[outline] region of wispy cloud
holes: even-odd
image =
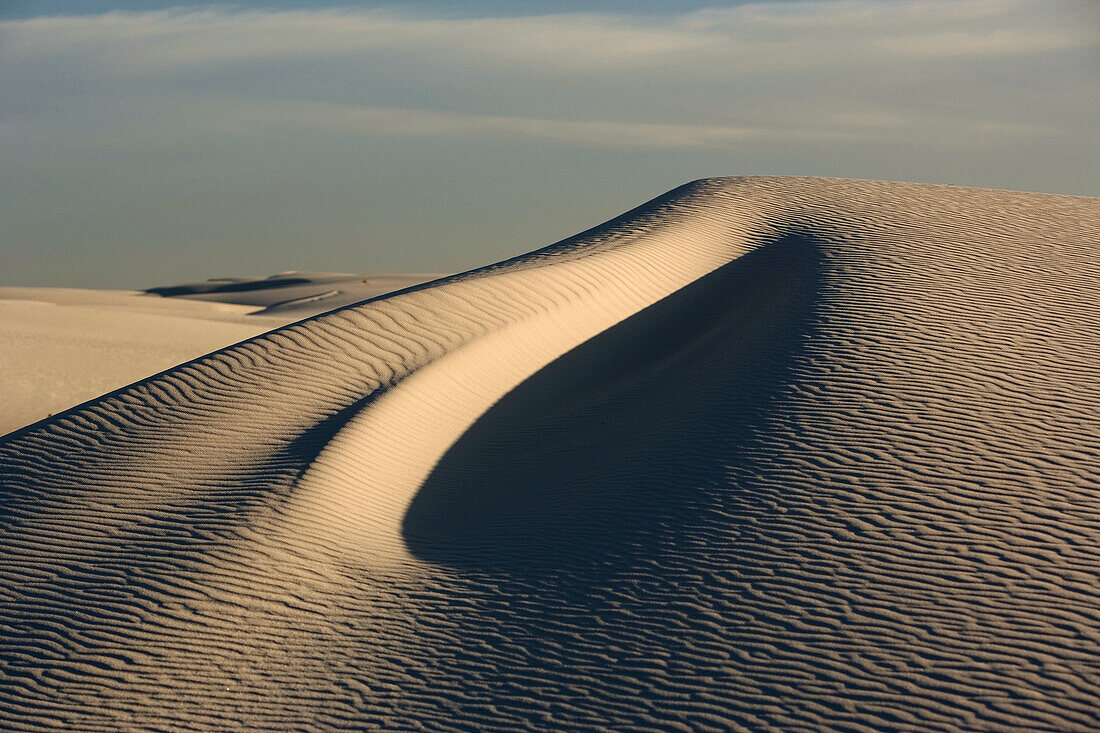
[[[525,17],[450,19],[341,8],[294,11],[240,11],[227,6],[145,12],[118,12],[89,16],[51,16],[1,22],[5,55],[37,57],[79,54],[120,71],[265,60],[338,57],[408,51],[435,59],[462,60],[471,64],[528,63],[566,71],[636,68],[671,62],[727,59],[766,62],[759,52],[786,52],[783,58],[804,59],[811,54],[825,63],[877,52],[926,55],[1014,55],[1098,45],[1096,30],[1075,22],[1074,14],[1049,10],[1058,2],[1038,4],[1021,0],[810,0],[806,2],[757,3],[691,13],[669,21],[645,16],[573,14]]]
[[[979,139],[990,126],[1017,134],[1051,134],[1059,125],[1048,119],[1017,119],[1027,107],[995,77],[1020,68],[1024,79],[1035,78],[1034,57],[1084,49],[1096,55],[1100,40],[1069,13],[1021,0],[815,0],[807,2],[746,4],[662,19],[642,16],[574,14],[553,16],[457,19],[343,8],[294,11],[243,11],[220,7],[84,16],[41,17],[0,23],[0,101],[8,116],[40,125],[47,109],[52,123],[102,120],[104,109],[127,109],[147,103],[179,105],[181,132],[200,117],[187,109],[211,110],[214,117],[240,118],[242,109],[270,110],[264,126],[296,126],[382,136],[466,137],[495,134],[589,145],[664,147],[724,146],[749,139],[880,139],[895,132],[917,140],[941,133],[942,124],[920,125],[921,120],[951,118],[958,132]],[[837,129],[847,113],[906,120],[906,125],[858,125]],[[1065,76],[1060,84],[1088,84]],[[942,61],[956,65],[945,77]]]
[[[737,140],[769,135],[769,130],[729,126],[581,120],[568,120],[500,115],[470,114],[422,109],[382,108],[328,104],[256,104],[245,105],[211,120],[212,127],[227,133],[243,133],[260,128],[296,128],[336,133],[383,137],[471,138],[478,137],[528,139],[614,147],[684,147],[721,146]]]
[[[883,113],[839,114],[818,120],[814,126],[800,127],[791,125],[756,127],[692,124],[665,124],[608,120],[564,120],[545,118],[460,113],[427,109],[391,108],[312,103],[245,103],[231,110],[221,109],[209,121],[211,129],[222,133],[243,134],[263,129],[295,129],[355,136],[450,139],[489,138],[552,141],[588,146],[619,148],[728,148],[752,140],[793,141],[851,141],[870,136],[886,140],[900,132],[912,136],[933,130],[939,135],[977,134],[1022,137],[1056,135],[1056,127],[976,121],[960,126],[959,120],[922,115],[914,119]]]
[[[764,172],[921,180],[1054,191],[1095,192],[1100,141],[1094,101],[1100,97],[1100,21],[1095,2],[1062,0],[810,0],[744,3],[683,14],[580,13],[523,17],[448,17],[422,12],[344,8],[258,11],[225,6],[0,21],[0,230],[1,256],[21,246],[25,262],[36,263],[49,245],[70,253],[74,243],[125,257],[136,242],[176,242],[180,267],[194,267],[196,247],[222,258],[224,241],[251,241],[297,253],[304,238],[360,248],[364,227],[392,242],[440,242],[484,252],[452,266],[466,266],[512,254],[517,236],[531,246],[570,232],[535,201],[576,191],[574,203],[597,217],[696,176]],[[513,228],[505,233],[490,202],[511,200]],[[396,266],[422,270],[443,266],[427,256]],[[319,267],[287,257],[280,267]]]
[[[93,16],[44,17],[2,23],[9,53],[38,56],[78,51],[131,70],[157,70],[161,68],[199,64],[206,65],[261,59],[268,60],[333,57],[412,50],[435,58],[462,57],[468,61],[537,63],[565,69],[634,66],[658,62],[668,54],[695,50],[721,41],[721,37],[698,29],[647,25],[629,17],[577,15],[506,18],[448,19],[403,16],[393,12],[361,11],[343,8],[302,11],[236,11],[231,9],[207,8],[131,13],[119,12]]]
[[[906,56],[953,59],[980,56],[1020,56],[1038,53],[1086,48],[1093,44],[1087,33],[1079,29],[1075,32],[1056,33],[1037,31],[1011,31],[1003,30],[975,32],[954,31],[900,36],[877,41],[875,45],[889,53]]]

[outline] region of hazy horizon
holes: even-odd
[[[305,1],[175,7],[158,2],[11,2],[0,15],[0,285],[135,288],[220,276],[260,276],[293,269],[362,272],[453,272],[486,264],[539,247],[599,223],[688,180],[711,176],[770,174],[882,179],[1100,196],[1100,140],[1094,101],[1100,97],[1098,14],[1087,3],[1008,0],[819,0],[807,2],[703,3],[548,2],[522,12],[504,2],[337,5]]]

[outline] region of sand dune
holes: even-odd
[[[170,298],[258,306],[252,315],[276,317],[290,321],[324,312],[413,286],[442,277],[438,274],[404,274],[370,275],[338,273],[291,271],[264,278],[225,278],[195,283],[149,288],[144,292]]]
[[[1,435],[181,363],[282,325],[267,319],[247,319],[247,314],[256,308],[153,298],[131,292],[41,288],[5,288],[0,288],[0,416]]]
[[[1100,392],[1100,200],[942,186],[803,178],[731,178],[691,183],[597,228],[530,254],[296,322],[141,381],[1,439],[0,722],[11,729],[245,729],[1093,730],[1100,726]]]
[[[295,272],[264,278],[235,278],[154,288],[142,292],[0,286],[0,399],[0,435],[4,434],[194,358],[306,317],[434,279],[435,275],[359,275]]]

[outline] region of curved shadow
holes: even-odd
[[[452,567],[524,574],[528,571],[603,569],[633,565],[684,539],[685,532],[721,495],[706,488],[724,484],[742,443],[756,429],[775,395],[783,388],[807,332],[820,286],[821,255],[810,236],[793,232],[763,246],[683,288],[555,360],[497,402],[445,454],[412,501],[402,524],[408,549],[421,560]],[[729,520],[730,506],[715,507]]]

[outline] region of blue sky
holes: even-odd
[[[1100,32],[1095,4],[1054,0],[817,0],[749,3],[501,2],[331,5],[314,1],[192,6],[95,0],[17,0],[0,7],[0,284],[131,288],[225,275],[261,275],[291,269],[367,272],[461,270],[512,256],[592,226],[687,180],[710,175],[781,174],[894,179],[1100,196]]]

